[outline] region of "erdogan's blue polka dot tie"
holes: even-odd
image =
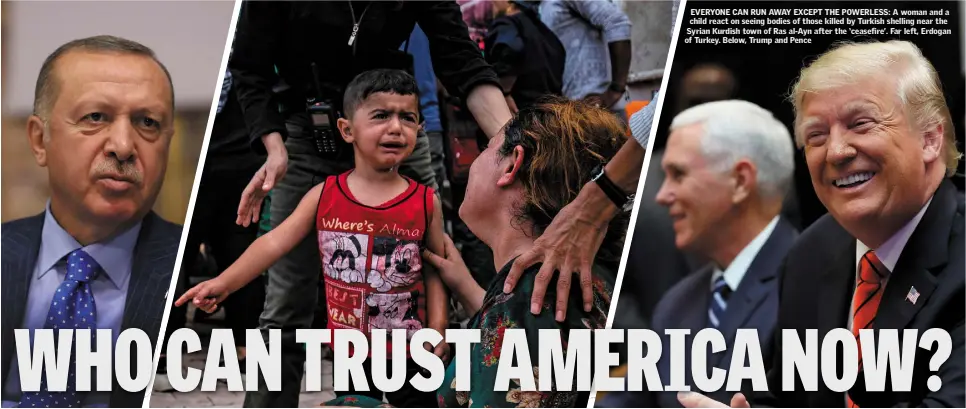
[[[69,254],[67,262],[67,274],[65,279],[55,291],[44,328],[57,330],[66,329],[91,329],[92,339],[96,330],[96,315],[95,302],[90,284],[100,269],[95,260],[82,250],[79,249]],[[67,380],[67,390],[60,392],[48,391],[47,379],[43,378],[38,392],[24,392],[20,402],[20,407],[54,408],[69,407],[79,407],[84,394],[76,392],[76,356],[72,347],[72,351]],[[93,338],[90,345],[95,345]],[[59,335],[55,330],[55,337]]]

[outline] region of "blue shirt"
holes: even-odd
[[[420,96],[420,110],[424,118],[424,128],[426,132],[442,132],[436,83],[430,52],[428,38],[418,25],[416,25],[409,40],[405,43],[401,49],[405,49],[408,44],[408,53],[412,55],[414,60],[414,72]]]
[[[132,268],[134,250],[141,228],[141,223],[105,242],[82,246],[67,232],[62,228],[52,215],[48,202],[38,257],[29,287],[26,309],[21,328],[29,329],[32,343],[34,329],[43,328],[55,292],[66,276],[66,255],[77,249],[84,249],[103,269],[90,284],[94,293],[96,308],[96,324],[98,329],[112,329],[112,352],[120,331]],[[4,396],[19,396],[21,392],[17,355],[14,354],[4,387]],[[109,407],[111,392],[89,392],[82,403],[86,407]],[[91,374],[91,389],[97,389],[96,368]],[[2,407],[15,407],[19,405],[19,401],[2,401]],[[111,368],[115,365],[112,359]]]

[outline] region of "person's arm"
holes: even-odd
[[[501,76],[500,79],[501,84],[504,90],[505,100],[509,109],[512,114],[516,114],[519,110],[516,105],[515,101],[511,95],[513,87],[517,79],[516,75],[508,75],[504,76]]]
[[[465,101],[468,108],[485,134],[490,138],[494,137],[512,117],[502,92],[497,75],[491,66],[487,64],[478,45],[470,39],[468,29],[462,17],[459,5],[453,1],[422,1],[410,3],[417,8],[419,26],[427,36],[430,44],[430,52],[436,76],[443,84],[450,94]]]
[[[430,264],[423,263],[424,277],[427,295],[427,311],[429,327],[444,335],[449,324],[448,309],[449,295],[438,271]],[[445,244],[441,201],[436,195],[432,195],[434,209],[427,233],[427,246],[430,251],[445,254]],[[437,345],[434,352],[444,360],[448,360],[448,345],[445,341]]]
[[[467,107],[472,114],[483,132],[491,139],[497,135],[512,117],[512,113],[500,88],[490,84],[483,84],[474,88],[467,99]]]
[[[632,52],[631,40],[622,40],[608,43],[609,53],[611,65],[611,84],[601,97],[601,106],[608,108],[613,107],[626,91]]]
[[[443,234],[444,248],[441,256],[428,250],[423,251],[424,260],[436,268],[445,284],[455,295],[467,314],[472,316],[481,308],[486,292],[483,288],[479,286],[466,266],[449,235]]]
[[[253,150],[262,154],[267,153],[262,142],[264,136],[277,132],[281,137],[286,135],[285,122],[273,97],[273,88],[279,78],[274,69],[280,58],[279,52],[284,49],[281,43],[281,27],[284,27],[290,3],[283,2],[244,1],[240,10],[228,65],[232,78],[232,84],[243,113]]]
[[[516,259],[505,282],[504,290],[507,294],[512,291],[525,269],[537,263],[544,263],[535,279],[531,308],[532,314],[538,314],[555,271],[579,273],[585,311],[590,311],[592,304],[592,274],[591,267],[605,235],[608,224],[620,211],[595,182],[587,182],[575,200],[562,209],[529,251]],[[626,193],[634,192],[642,169],[645,150],[636,140],[629,139],[605,167],[605,174]],[[561,273],[557,285],[557,305],[556,314],[559,321],[565,318],[569,291],[563,291],[571,286],[571,273]]]
[[[595,182],[588,182],[581,190],[575,200],[561,210],[544,233],[537,239],[533,248],[514,261],[505,283],[504,291],[508,293],[513,290],[525,269],[539,262],[544,263],[536,279],[531,304],[531,312],[538,315],[551,279],[555,271],[579,273],[584,309],[590,311],[592,298],[591,277],[591,265],[602,243],[608,224],[621,211],[605,194]],[[605,175],[627,194],[635,192],[641,173],[646,150],[635,132],[635,139],[629,139],[605,167]],[[582,11],[582,15],[605,32],[605,42],[622,41],[630,37],[630,22],[625,14],[614,5],[606,2],[593,2],[571,1],[567,6]],[[561,274],[557,286],[557,317],[565,319],[568,291],[562,291],[571,285],[571,273]],[[644,133],[650,135],[649,123]]]
[[[632,22],[624,12],[615,3],[604,1],[593,1],[571,0],[566,2],[566,6],[577,13],[601,32],[603,42],[608,44],[611,67],[611,84],[613,88],[625,89],[631,61],[631,44]],[[601,97],[601,107],[611,107],[624,93],[608,89]]]
[[[652,126],[659,97],[659,92],[647,105],[631,115],[628,122],[632,137],[637,141],[640,146],[646,149],[648,145]]]
[[[257,153],[267,155],[266,162],[254,176],[244,192],[240,201],[236,223],[245,226],[258,221],[262,199],[287,172],[287,151],[284,144],[286,133],[285,123],[273,98],[273,87],[277,81],[275,65],[280,59],[279,52],[282,48],[279,28],[284,26],[290,3],[282,2],[244,1],[240,10],[228,65],[237,99],[241,107],[248,131],[252,149]]]
[[[191,300],[200,308],[206,311],[212,311],[228,296],[253,280],[291,250],[307,236],[315,225],[315,218],[319,200],[324,185],[324,181],[311,189],[303,198],[293,213],[278,226],[256,240],[248,248],[236,261],[217,277],[199,284],[186,292],[174,304],[180,306]]]

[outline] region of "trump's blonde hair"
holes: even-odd
[[[954,129],[939,77],[934,67],[922,54],[921,50],[912,42],[893,40],[885,42],[841,42],[802,70],[790,93],[790,98],[796,112],[796,140],[800,147],[803,143],[798,125],[805,95],[848,85],[853,85],[870,78],[880,78],[888,73],[895,79],[897,95],[906,113],[918,130],[923,131],[941,124],[943,128],[944,149],[943,154],[948,176],[956,172],[961,155],[957,148]]]

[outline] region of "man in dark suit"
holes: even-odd
[[[655,199],[661,205],[667,207],[673,223],[677,248],[710,260],[709,264],[687,276],[671,288],[656,305],[652,321],[654,330],[662,337],[662,352],[657,365],[662,381],[670,383],[672,340],[663,332],[667,329],[691,329],[691,336],[705,328],[716,328],[723,334],[727,351],[706,357],[708,366],[729,370],[731,362],[731,352],[737,328],[757,328],[762,341],[769,340],[774,327],[778,302],[777,277],[782,258],[797,236],[797,231],[780,215],[793,171],[793,145],[788,130],[766,110],[746,101],[728,100],[702,104],[688,109],[675,116],[661,167],[667,175]],[[645,392],[613,393],[597,404],[598,407],[632,406],[637,407],[680,407],[674,392]],[[684,369],[692,368],[690,338],[686,344]],[[684,382],[695,389],[690,370],[685,370]],[[713,396],[730,398],[730,393],[723,391],[710,391]],[[767,352],[771,346],[763,341],[762,348]]]
[[[181,227],[163,220],[151,211],[163,182],[171,139],[174,133],[174,99],[170,75],[149,48],[129,40],[104,35],[72,41],[60,47],[46,59],[39,74],[33,114],[28,119],[27,132],[37,164],[48,169],[51,196],[43,214],[2,224],[2,292],[4,303],[2,333],[3,406],[38,407],[120,406],[141,407],[145,393],[125,391],[115,382],[110,392],[77,392],[75,370],[69,372],[66,392],[50,392],[42,380],[40,392],[22,391],[13,330],[28,329],[32,340],[35,329],[112,329],[112,348],[121,330],[139,328],[156,344],[181,235]]]
[[[948,331],[953,342],[950,356],[936,373],[928,366],[934,351],[918,350],[908,392],[893,391],[887,376],[885,392],[866,391],[862,361],[845,367],[858,369],[857,383],[847,392],[833,392],[819,379],[817,391],[807,392],[798,378],[794,391],[782,391],[781,341],[776,337],[773,365],[768,374],[769,392],[754,392],[749,396],[755,406],[856,407],[962,407],[966,404],[964,364],[966,357],[964,318],[964,198],[946,178],[954,173],[961,155],[956,148],[950,115],[935,70],[913,43],[897,41],[844,45],[824,54],[803,71],[791,94],[796,112],[796,139],[804,150],[815,193],[830,212],[805,231],[787,257],[780,290],[778,328],[796,330],[801,338],[807,329],[817,329],[821,337],[836,328],[848,328],[857,336],[859,329],[917,329],[919,333],[935,327]],[[680,401],[691,407],[724,406],[698,394],[684,394]],[[931,392],[926,382],[934,373],[942,379],[942,388]],[[749,407],[746,397],[738,395],[729,402],[735,407]]]

